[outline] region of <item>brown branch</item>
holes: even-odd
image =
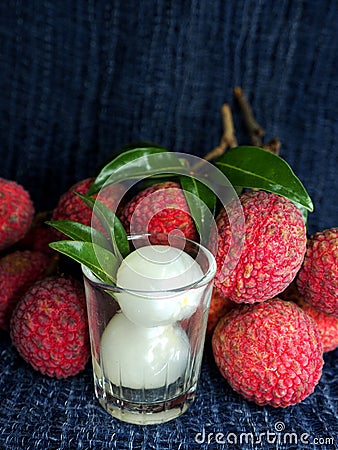
[[[202,166],[205,161],[210,161],[216,158],[221,156],[226,150],[228,148],[236,147],[238,145],[235,135],[233,120],[230,106],[227,104],[223,104],[221,110],[222,119],[223,133],[219,145],[217,146],[203,157],[204,161],[200,161],[192,167],[192,170],[196,170]]]
[[[246,127],[248,131],[251,144],[257,146],[262,146],[262,138],[265,133],[264,131],[255,119],[250,105],[241,87],[234,87],[234,95],[238,103],[241,110]]]
[[[279,155],[279,151],[281,146],[281,141],[276,138],[274,138],[268,142],[267,143],[262,145],[262,149],[263,148],[270,151],[271,152],[276,155]]]
[[[235,132],[234,127],[232,115],[230,106],[228,104],[224,104],[221,109],[223,129],[223,133],[220,144],[224,149],[223,153],[227,147],[232,148],[237,146],[238,145],[237,140],[235,136]]]

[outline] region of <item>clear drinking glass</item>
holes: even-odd
[[[172,289],[165,283],[165,289],[161,289],[161,280],[157,280],[158,289],[149,291],[139,290],[140,278],[136,276],[131,278],[132,289],[125,289],[103,283],[95,277],[89,269],[82,265],[86,296],[91,345],[95,395],[104,409],[114,417],[126,422],[140,424],[154,424],[169,421],[183,414],[194,400],[200,372],[209,307],[216,266],[215,259],[209,250],[197,243],[179,238],[170,238],[170,245],[190,256],[196,270],[196,264],[200,275],[191,282],[189,278],[192,268],[188,267],[187,276],[183,278],[188,282]],[[138,249],[153,245],[147,234],[129,237],[130,242]],[[144,264],[151,264],[145,257]]]

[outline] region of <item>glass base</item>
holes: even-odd
[[[164,401],[148,402],[140,402],[127,400],[112,394],[106,389],[102,389],[101,384],[97,378],[95,381],[95,391],[97,399],[103,408],[113,417],[125,422],[140,425],[145,425],[160,424],[175,419],[184,413],[194,401],[196,393],[196,384],[187,391],[169,399]],[[146,393],[143,390],[143,395]]]

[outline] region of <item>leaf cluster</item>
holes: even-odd
[[[199,232],[206,226],[211,214],[216,215],[217,196],[212,189],[212,183],[204,182],[195,173],[193,169],[174,153],[156,144],[138,143],[126,148],[101,169],[87,194],[78,194],[85,203],[90,207],[100,223],[103,231],[72,221],[52,221],[46,222],[63,233],[71,239],[49,244],[54,249],[64,254],[89,268],[97,278],[106,283],[115,283],[117,269],[121,261],[130,251],[130,244],[123,226],[118,217],[106,206],[92,196],[108,185],[128,180],[152,179],[157,180],[173,177],[179,181],[185,195],[193,219]],[[238,193],[247,188],[264,190],[284,196],[296,204],[302,212],[305,219],[308,211],[313,211],[313,204],[306,190],[287,162],[281,157],[259,147],[249,146],[239,146],[228,150],[213,163],[217,167]]]

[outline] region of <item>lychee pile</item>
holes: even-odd
[[[338,348],[338,228],[327,229],[308,237],[302,213],[292,201],[275,193],[256,189],[246,191],[239,196],[239,203],[230,203],[216,213],[217,249],[215,256],[217,268],[209,311],[207,329],[216,365],[231,387],[245,398],[258,404],[284,408],[302,401],[313,392],[320,379],[323,366],[323,353]],[[58,378],[75,375],[85,368],[90,352],[87,317],[82,281],[69,274],[64,275],[51,264],[55,260],[48,243],[52,240],[64,239],[64,235],[46,230],[46,224],[33,224],[34,207],[27,191],[16,183],[0,179],[0,263],[0,328],[9,331],[13,344],[23,359],[42,374]],[[152,233],[152,243],[162,243],[171,233],[180,234],[189,240],[198,241],[198,231],[181,185],[175,177],[175,181],[162,181],[127,195],[120,184],[111,185],[105,190],[93,196],[117,215],[126,233]],[[51,214],[52,220],[74,221],[89,226],[94,226],[93,211],[77,193],[86,194],[94,181],[92,177],[76,183],[62,195]],[[240,216],[245,219],[240,227]],[[95,228],[101,229],[96,221]]]
[[[38,215],[34,217],[34,206],[29,194],[22,186],[12,181],[0,179],[0,252],[0,314],[0,329],[9,332],[13,343],[19,353],[33,368],[46,375],[59,378],[75,375],[84,369],[90,354],[88,326],[83,284],[70,275],[66,277],[58,273],[58,258],[48,245],[56,236],[52,228],[46,226]],[[85,207],[82,215],[77,209],[77,217],[85,222],[90,215]],[[74,205],[77,199],[83,201],[73,193]],[[66,212],[70,213],[69,201]]]
[[[338,323],[335,310],[337,306],[338,254],[337,228],[326,230],[307,238],[301,214],[290,201],[271,193],[256,191],[239,196],[245,218],[245,231],[240,258],[234,270],[230,271],[231,263],[231,243],[235,241],[231,234],[227,213],[223,209],[217,218],[218,234],[217,272],[215,279],[215,291],[237,304],[230,311],[223,314],[212,335],[212,347],[216,363],[221,373],[233,389],[249,400],[261,405],[268,404],[275,407],[285,407],[300,402],[313,392],[320,378],[323,363],[322,354],[338,348]]]

